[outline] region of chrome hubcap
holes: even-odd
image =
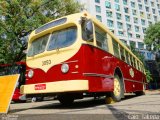
[[[120,84],[117,78],[114,78],[114,92],[115,96],[119,96],[120,94]]]

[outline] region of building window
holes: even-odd
[[[134,17],[134,23],[138,23],[138,18]]]
[[[113,33],[114,33],[114,30],[112,29],[109,30]]]
[[[160,4],[157,4],[158,9],[160,9]]]
[[[151,19],[151,14],[147,14],[147,19]]]
[[[123,0],[123,4],[126,5],[127,5],[127,0]]]
[[[118,35],[120,36],[124,36],[124,33],[122,31],[118,31]]]
[[[130,33],[128,33],[128,38],[132,38],[132,34]]]
[[[154,16],[154,21],[157,22],[158,21],[157,16]]]
[[[144,43],[140,42],[138,42],[138,48],[140,49],[144,49]]]
[[[119,3],[119,0],[113,0],[117,3]]]
[[[138,4],[139,10],[142,10],[142,5],[140,4]]]
[[[135,26],[135,32],[139,32],[140,30],[138,26]]]
[[[142,28],[144,34],[146,32],[146,28]]]
[[[148,21],[148,24],[151,25],[153,23],[150,21]]]
[[[130,24],[126,24],[127,30],[127,31],[131,30],[131,25]]]
[[[111,3],[108,1],[106,1],[105,4],[106,8],[111,8]]]
[[[112,11],[107,10],[106,12],[106,16],[110,18],[114,17],[113,16]]]
[[[145,8],[147,13],[148,11],[149,13],[149,7],[146,6]]]
[[[119,29],[123,29],[123,24],[121,22],[117,22],[117,26]]]
[[[153,14],[155,14],[155,9],[152,9]]]
[[[135,7],[135,2],[132,2],[131,0],[131,5],[134,9]]]
[[[101,9],[99,5],[98,7],[96,4],[96,11],[97,13],[101,13]]]
[[[154,7],[154,2],[151,1],[151,6]]]
[[[107,26],[109,27],[113,27],[113,21],[111,20],[107,20]]]
[[[116,16],[118,20],[121,20],[121,14],[120,13],[116,13]]]
[[[126,15],[125,16],[125,20],[128,22],[130,22],[130,16]]]
[[[132,14],[135,15],[137,14],[137,11],[132,9]]]
[[[147,4],[148,4],[148,0],[144,0],[144,3]]]
[[[100,15],[96,15],[96,18],[100,21],[102,22],[102,17]]]
[[[140,35],[138,34],[136,34],[136,38],[140,38]]]
[[[145,25],[145,20],[141,19],[141,24],[144,25]]]
[[[116,11],[120,11],[120,5],[116,4],[115,3],[115,7]]]
[[[140,15],[143,19],[145,17],[144,12],[140,12]]]
[[[129,9],[126,7],[124,7],[124,11],[125,13],[129,13]]]
[[[100,0],[95,0],[96,3],[100,3]]]

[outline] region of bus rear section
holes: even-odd
[[[122,61],[114,55],[114,51],[112,46],[112,39],[108,40],[107,36],[108,32],[100,23],[89,15],[85,13],[78,13],[61,18],[50,22],[38,28],[32,32],[29,38],[28,47],[27,59],[26,60],[28,68],[26,74],[26,85],[21,86],[21,92],[29,97],[38,96],[42,96],[55,95],[60,102],[64,104],[72,103],[76,99],[82,98],[85,96],[97,96],[106,95],[113,96],[117,102],[122,98],[122,94],[125,92],[124,89],[126,85],[122,76],[120,68],[121,66],[123,69]],[[127,63],[123,62],[127,67]],[[127,92],[133,92],[132,90]],[[113,34],[110,35],[113,36]]]

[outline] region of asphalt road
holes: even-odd
[[[49,119],[64,120],[68,119],[69,120],[112,120],[133,120],[138,119],[136,120],[143,119],[141,120],[150,119],[148,120],[156,119],[160,120],[160,91],[152,93],[153,92],[151,92],[146,95],[140,96],[138,97],[134,95],[128,95],[120,102],[119,102],[112,104],[107,104],[105,103],[105,99],[94,100],[93,98],[89,98],[76,101],[75,101],[73,105],[67,107],[60,104],[57,100],[53,100],[40,102],[30,103],[31,102],[25,103],[11,104],[9,114],[5,116],[3,115],[0,116],[1,119],[6,120],[5,118],[10,118],[7,120],[29,120],[27,119],[34,120],[45,120]]]

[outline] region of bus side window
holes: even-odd
[[[95,30],[96,40],[97,46],[101,48],[106,51],[108,51],[107,37],[107,36],[106,32],[101,29],[97,26],[95,24]]]
[[[131,65],[134,66],[133,59],[132,55],[130,58],[131,62]]]
[[[119,51],[118,42],[116,42],[113,38],[112,41],[113,45],[114,55],[119,58],[120,58]]]
[[[120,50],[121,58],[124,62],[125,61],[124,48],[123,49],[120,45]]]
[[[129,57],[129,55],[127,51],[125,51],[126,58],[126,62],[129,64],[130,64]]]
[[[135,66],[135,59],[132,55],[133,65],[134,68]]]

